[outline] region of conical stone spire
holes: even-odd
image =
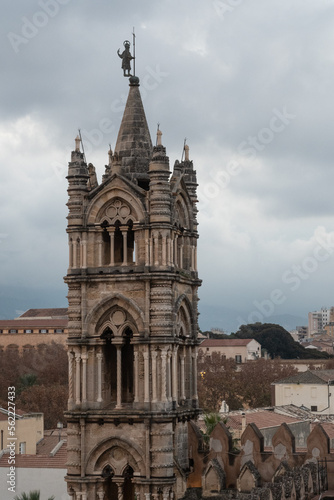
[[[152,143],[139,88],[139,79],[131,76],[129,93],[115,147],[115,154],[122,160],[122,173],[138,181],[148,181],[148,169],[150,160],[152,155]]]

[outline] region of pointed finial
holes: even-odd
[[[111,148],[111,146],[109,143],[109,152],[108,150],[109,163],[108,161],[109,166],[112,166],[112,160],[113,152]]]
[[[75,139],[75,150],[76,152],[80,152],[80,143],[81,141],[79,135],[77,135],[77,137]]]
[[[157,129],[157,137],[156,144],[157,146],[161,146],[162,144],[161,139],[162,133],[159,127],[160,125],[158,122]]]
[[[186,143],[184,146],[185,156],[185,161],[189,161],[189,147]]]

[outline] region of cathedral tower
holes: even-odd
[[[139,89],[139,79],[131,76],[128,97],[114,152],[109,151],[109,159],[101,185],[97,181],[94,165],[87,164],[77,137],[68,170],[68,208],[69,268],[65,280],[68,286],[69,316],[68,354],[69,364],[68,439],[68,470],[66,479],[72,500],[150,500],[164,500],[182,497],[189,469],[188,422],[198,414],[196,361],[197,351],[197,290],[200,283],[197,272],[196,255],[197,240],[196,175],[186,146],[184,161],[176,162],[172,174],[159,131],[153,148]]]

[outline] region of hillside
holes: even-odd
[[[252,338],[258,341],[264,350],[265,348],[272,358],[279,357],[283,359],[326,359],[330,357],[327,353],[318,351],[313,349],[311,351],[305,348],[293,340],[290,334],[280,325],[265,323],[266,324],[257,323],[253,324],[247,325],[242,325],[238,331],[230,336],[230,338]]]

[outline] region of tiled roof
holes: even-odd
[[[245,412],[246,424],[254,423],[259,429],[263,429],[269,427],[274,427],[279,426],[283,423],[287,423],[287,424],[300,421],[300,419],[295,417],[291,417],[273,412],[268,410],[264,410],[256,412]],[[242,430],[242,421],[243,417],[242,413],[237,415],[228,415],[227,426],[235,430]]]
[[[18,454],[15,457],[15,466],[19,468],[57,468],[66,469],[67,453],[66,433],[66,429],[62,429],[59,437],[58,429],[49,431],[45,431],[46,436],[37,444],[36,451],[36,455]],[[0,467],[8,467],[8,454],[4,453],[0,458]],[[56,448],[60,443],[60,448]],[[51,453],[55,450],[54,454]]]
[[[50,456],[50,454],[38,454],[34,455],[20,454],[15,455],[15,466],[18,468],[55,468],[66,469],[67,454],[67,450],[66,443],[63,443],[58,451],[54,456]],[[0,467],[4,467],[8,468],[8,454],[3,454],[0,460]]]
[[[297,375],[291,376],[280,380],[273,383],[273,385],[278,384],[286,383],[297,384],[317,384],[315,385],[323,384],[327,384],[330,380],[334,380],[334,370],[309,370],[307,371],[298,373]]]
[[[28,310],[16,319],[27,318],[64,318],[66,319],[68,315],[68,309],[66,308],[46,308],[42,309],[30,309]]]
[[[205,339],[200,345],[200,347],[218,347],[237,346],[245,346],[249,344],[253,339]]]

